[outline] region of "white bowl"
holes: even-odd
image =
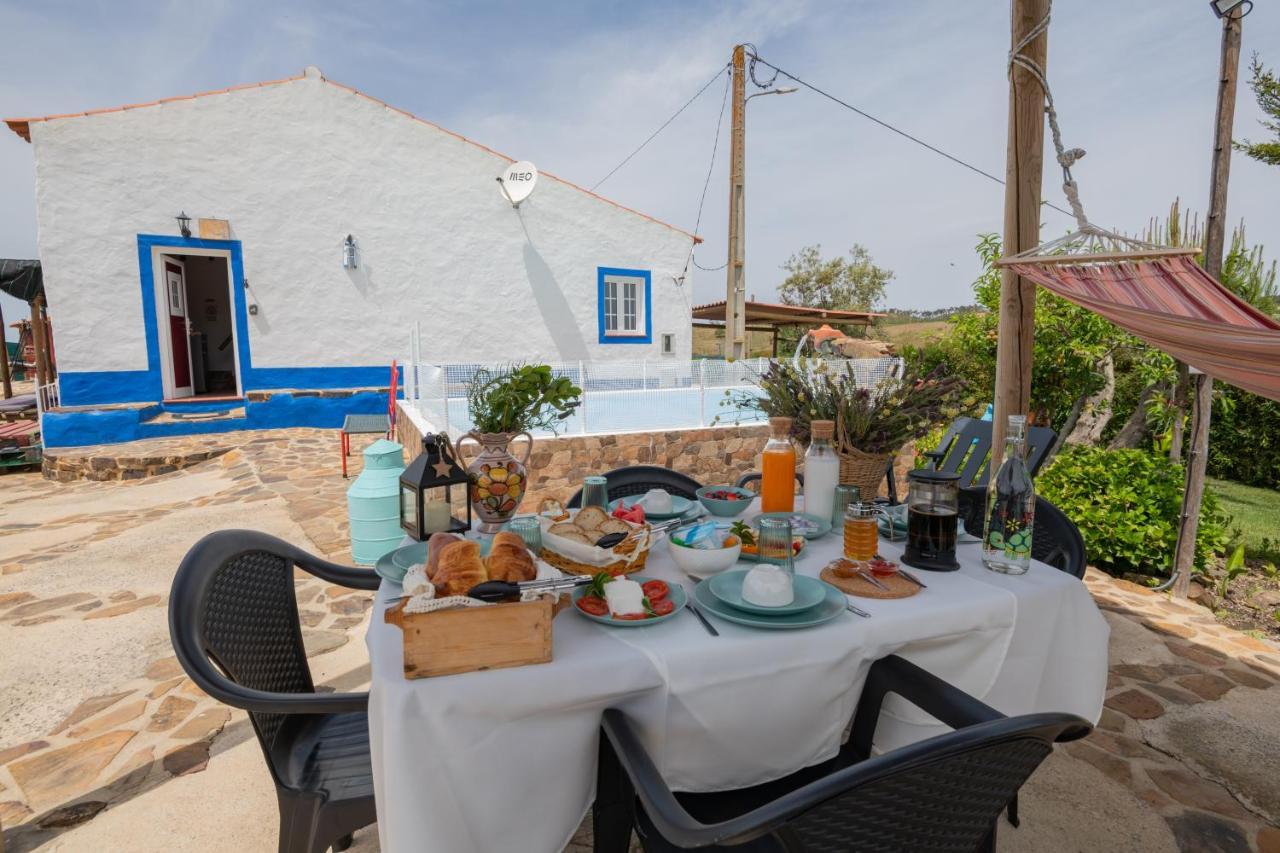
[[[741,552],[741,540],[734,545],[726,548],[702,549],[683,546],[669,540],[668,549],[673,560],[680,569],[692,577],[701,579],[721,572],[731,567],[737,562]]]

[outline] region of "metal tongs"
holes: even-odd
[[[606,534],[595,541],[594,546],[608,549],[631,539],[639,539],[647,535],[670,534],[683,527],[692,525],[702,521],[704,517],[700,516],[694,519],[678,518],[658,523],[651,524],[649,531],[622,532]]]
[[[585,575],[560,577],[514,583],[506,581],[488,581],[472,587],[467,593],[468,597],[488,602],[496,602],[521,597],[524,592],[557,592],[588,584],[592,581],[592,577]]]

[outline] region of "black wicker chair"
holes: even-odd
[[[1083,538],[1078,528],[1062,511],[1045,498],[1037,496],[1032,541],[1032,557],[1078,578],[1084,578],[1087,562],[1087,555]],[[959,512],[967,531],[975,535],[982,536],[987,488],[972,486],[960,490]]]
[[[218,701],[247,710],[276,787],[280,816],[279,849],[282,853],[320,853],[330,847],[344,851],[351,843],[351,833],[376,821],[367,717],[368,693],[316,693],[307,663],[294,592],[294,566],[328,582],[355,589],[375,590],[381,580],[371,571],[329,563],[266,534],[244,530],[224,530],[205,536],[190,549],[179,567],[172,586],[169,608],[170,636],[179,661],[195,684]]]
[[[877,661],[871,668],[855,714],[851,736],[834,759],[771,783],[741,790],[707,794],[675,794],[667,787],[623,713],[612,708],[604,713],[593,830],[596,852],[625,852],[634,826],[646,853],[693,849],[774,853],[869,851],[913,853],[965,853],[994,850],[997,820],[1021,786],[1057,743],[1085,737],[1093,727],[1084,719],[1065,713],[1042,713],[1008,718],[904,659],[892,656]],[[870,746],[885,695],[892,691],[957,730],[870,758]]]
[[[661,488],[673,495],[677,495],[692,501],[697,501],[696,491],[703,485],[690,477],[670,469],[648,465],[638,465],[614,469],[604,474],[608,484],[608,496],[610,500],[633,495],[642,495],[651,489]],[[568,507],[575,508],[580,507],[582,492],[580,488],[569,501]]]

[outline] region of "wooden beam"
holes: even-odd
[[[1003,251],[1007,255],[1029,251],[1039,244],[1040,207],[1043,159],[1045,91],[1031,73],[1020,66],[1013,66],[1009,78],[1006,182]],[[999,320],[991,468],[995,469],[1001,460],[1008,415],[1029,413],[1034,331],[1036,284],[1004,268],[1002,276]],[[1013,0],[1011,18],[1011,48],[1015,46],[1048,15],[1050,0]],[[1039,35],[1022,52],[1042,68],[1047,68],[1047,32]]]
[[[46,345],[46,328],[43,307],[45,297],[41,294],[35,297],[30,304],[31,308],[32,337],[35,359],[37,382],[37,391],[49,382],[49,369]]]
[[[1220,71],[1211,173],[1210,203],[1206,219],[1205,271],[1216,280],[1221,278],[1225,240],[1227,197],[1239,61],[1242,36],[1242,6],[1223,18]],[[1186,482],[1179,522],[1179,532],[1175,556],[1173,594],[1175,598],[1187,598],[1195,556],[1199,514],[1203,497],[1212,407],[1213,377],[1203,374],[1193,375],[1192,394],[1193,405],[1192,429],[1187,462]]]
[[[996,260],[995,265],[1002,268],[1017,264],[1028,264],[1047,265],[1051,264],[1066,265],[1087,264],[1093,262],[1111,262],[1181,256],[1198,255],[1202,252],[1199,247],[1146,248],[1130,252],[1113,252],[1053,255],[1037,255],[1022,257],[1003,257]]]
[[[3,351],[0,355],[0,380],[3,385],[3,399],[9,399],[13,396],[10,369],[10,365],[2,306],[0,306],[0,347]]]

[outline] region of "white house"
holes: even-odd
[[[337,426],[345,413],[385,411],[387,387],[392,359],[403,358],[414,323],[421,329],[421,358],[434,363],[513,360],[592,361],[691,356],[690,300],[679,280],[696,237],[547,174],[531,197],[515,209],[496,182],[513,159],[326,78],[311,66],[297,77],[86,113],[5,120],[35,151],[39,246],[50,313],[55,322],[62,409],[45,417],[45,441],[51,445],[80,444],[186,432],[292,425]],[[161,415],[183,409],[227,410],[227,416],[189,423]],[[182,236],[177,215],[189,213],[191,236]]]

